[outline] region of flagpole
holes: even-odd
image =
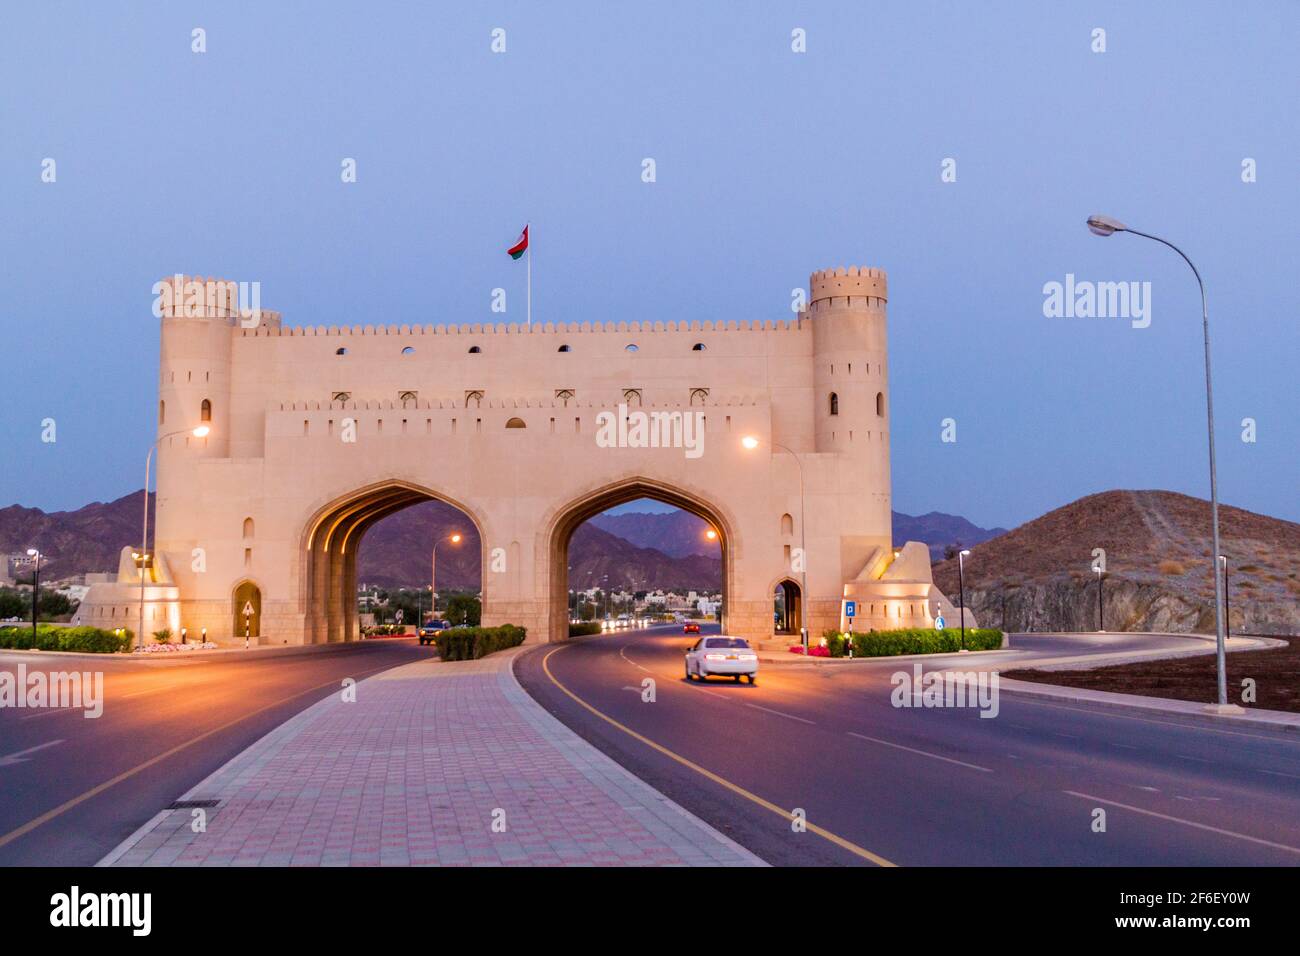
[[[528,257],[527,264],[527,323],[530,330],[531,328],[531,258],[532,238],[530,224],[526,224],[529,231],[527,253]]]

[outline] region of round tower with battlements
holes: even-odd
[[[883,270],[869,267],[850,267],[824,270],[811,274],[808,313],[812,324],[815,440],[816,451],[846,455],[855,460],[856,486],[869,496],[880,527],[890,527],[890,441],[887,342],[887,276]]]

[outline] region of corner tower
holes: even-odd
[[[887,529],[890,523],[890,409],[887,348],[887,276],[881,268],[853,267],[821,271],[811,274],[809,307],[814,347],[814,412],[816,452],[844,454],[860,463],[856,483],[881,511],[877,517]]]

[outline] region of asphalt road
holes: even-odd
[[[894,708],[890,675],[912,666],[896,662],[762,664],[757,686],[716,679],[705,685],[683,680],[683,651],[695,638],[661,628],[599,636],[529,651],[516,661],[516,672],[527,690],[565,724],[672,798],[772,864],[1179,866],[1300,864],[1300,734],[1249,729],[1227,730],[1172,716],[1124,714],[1003,693],[996,718],[982,718],[976,709]],[[1071,637],[1027,636],[1013,640],[1014,654],[935,657],[925,670],[955,664],[961,667],[1022,667],[1039,657],[1153,646],[1190,646],[1183,638]],[[642,701],[643,681],[655,679],[655,702]],[[805,811],[808,828],[801,832],[793,825],[795,808]],[[1097,810],[1105,810],[1105,832],[1094,832]]]
[[[311,650],[286,656],[257,650],[199,659],[162,658],[145,661],[85,657],[25,659],[27,670],[102,671],[104,675],[104,712],[99,718],[86,719],[81,710],[0,708],[0,865],[93,865],[150,818],[243,749],[314,702],[340,690],[343,678],[361,679],[379,671],[431,655],[435,649],[416,645],[414,640],[380,640]],[[18,657],[7,655],[0,661],[0,670],[16,671]]]

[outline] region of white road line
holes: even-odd
[[[1284,777],[1292,779],[1300,779],[1300,775],[1292,774],[1270,770],[1264,769],[1258,769],[1257,772],[1271,775]]]
[[[1289,853],[1300,854],[1300,848],[1290,846],[1184,819],[1070,790],[1065,790],[1064,793],[1083,799],[1110,806],[1118,807],[1129,811],[1229,837],[1281,850]]]
[[[30,759],[27,755],[58,745],[65,742],[61,739],[51,741],[7,755],[0,757],[0,767],[22,763]]]
[[[864,740],[953,764],[982,772],[994,772],[989,768],[979,766],[944,756],[905,746],[854,732],[848,731],[848,735]]]
[[[815,726],[815,722],[808,719],[751,703],[741,701],[745,706],[772,714],[780,716],[807,724]]]
[[[37,713],[25,715],[19,719],[23,720],[27,720],[75,712],[84,712],[84,708],[67,707],[69,708],[55,708],[47,709]]]
[[[1204,758],[1183,754],[1175,754],[1176,757],[1193,761],[1205,763],[1210,763],[1211,761]]]
[[[627,645],[622,645],[619,650],[619,656],[623,658],[628,663],[648,673],[650,673],[648,669],[637,663],[626,656],[625,652]]]
[[[1113,746],[1123,749],[1138,750],[1139,748],[1135,746],[1111,742]]]

